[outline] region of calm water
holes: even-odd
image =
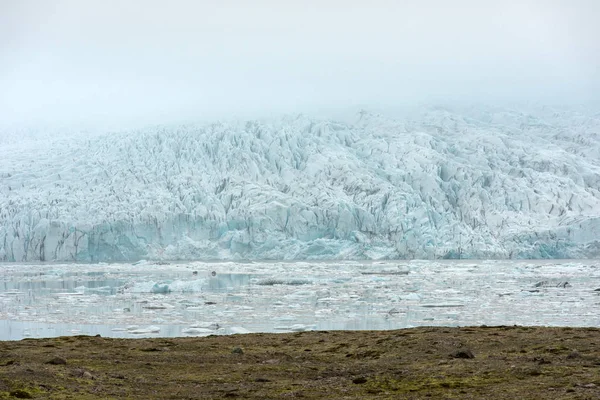
[[[276,332],[345,329],[395,329],[415,326],[513,325],[600,326],[600,315],[597,311],[600,301],[600,262],[595,260],[539,261],[448,261],[330,262],[176,263],[164,265],[143,262],[135,264],[0,264],[0,340],[84,334],[118,337],[190,336],[254,332]]]

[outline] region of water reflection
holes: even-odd
[[[600,271],[589,263],[559,262],[536,263],[497,261],[473,262],[390,262],[376,263],[270,263],[184,264],[172,266],[142,265],[30,265],[24,266],[0,265],[0,340],[80,334],[120,337],[205,335],[255,331],[283,332],[315,329],[328,330],[396,329],[422,325],[454,326],[459,325],[543,324],[547,325],[600,326],[600,317],[592,311],[600,298],[594,290],[600,287]],[[534,287],[538,281],[568,281],[571,285],[563,287],[554,285]]]

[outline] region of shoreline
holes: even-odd
[[[190,338],[115,339],[90,336],[73,336],[0,342],[0,399],[27,398],[66,399],[151,398],[195,399],[214,398],[275,398],[290,397],[313,398],[484,398],[503,399],[526,398],[599,398],[600,392],[600,328],[501,326],[474,326],[470,327],[422,327],[388,331],[317,331],[293,333],[258,333]]]

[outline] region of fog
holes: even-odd
[[[190,1],[0,0],[0,124],[118,124],[166,122],[183,119],[201,119],[331,110],[358,107],[394,107],[418,103],[557,103],[590,104],[598,101],[600,89],[600,2],[593,0],[450,1],[442,0],[407,1],[357,0],[256,1],[208,0]]]

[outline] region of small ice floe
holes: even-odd
[[[324,303],[336,302],[340,301],[340,299],[332,297],[325,297],[317,299],[317,302]]]
[[[133,334],[147,334],[156,333],[160,332],[160,327],[156,326],[147,326],[149,327],[131,330],[128,329],[128,333]]]
[[[230,327],[229,330],[231,334],[243,334],[252,333],[251,331],[243,327],[237,326],[233,326],[235,327]]]
[[[421,300],[422,296],[418,294],[413,292],[414,293],[407,293],[409,294],[399,296],[400,299],[403,300],[411,300],[416,301]]]
[[[299,332],[313,330],[317,327],[314,325],[295,324],[290,327],[291,332],[292,331],[295,332]]]
[[[216,330],[220,328],[220,325],[216,322],[206,322],[203,321],[195,323],[189,326],[192,328],[203,328],[207,329]]]
[[[84,288],[80,291],[82,292],[87,291],[93,293],[109,294],[112,292],[113,288],[109,286],[104,286],[102,287],[92,288],[88,288],[82,287]],[[77,287],[76,290],[78,289]]]
[[[171,290],[169,286],[169,284],[163,284],[155,283],[152,287],[150,291],[151,293],[160,294],[166,294],[171,292]]]
[[[303,290],[301,291],[297,291],[292,293],[285,296],[283,297],[291,299],[304,298],[316,296],[316,292],[314,291],[307,290]]]
[[[320,317],[325,317],[333,314],[334,312],[334,310],[326,308],[322,309],[320,309],[315,311],[315,316]]]
[[[213,334],[214,332],[213,330],[205,328],[195,327],[191,327],[189,328],[184,329],[181,331],[183,334],[192,335],[202,335]]]

